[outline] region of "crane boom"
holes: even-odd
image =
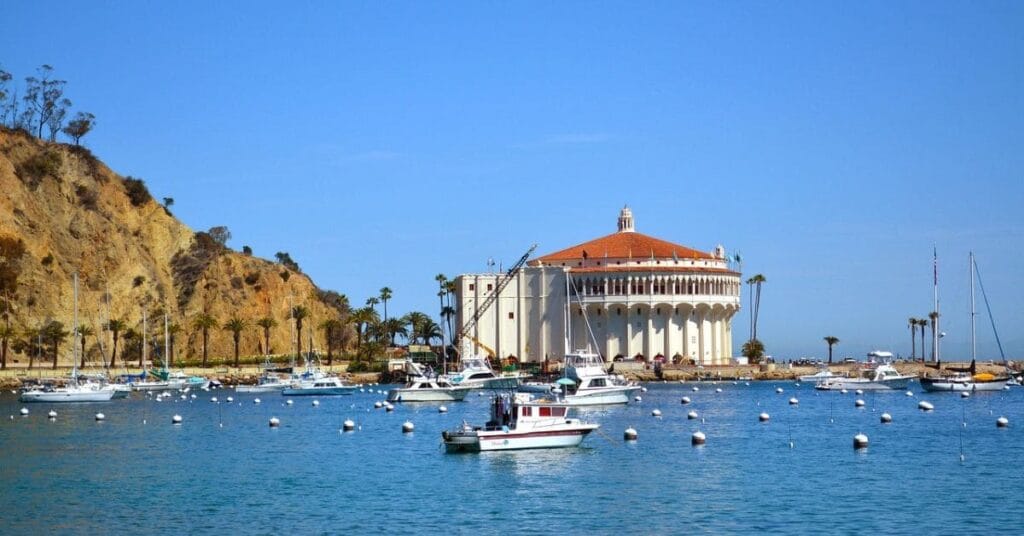
[[[497,282],[496,286],[492,293],[477,307],[472,316],[459,331],[456,335],[456,341],[460,341],[472,331],[479,321],[481,317],[493,303],[504,289],[527,261],[529,257],[537,247],[537,244],[533,244],[528,250]],[[457,343],[454,347],[458,348]]]

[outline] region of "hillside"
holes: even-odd
[[[25,251],[17,263],[19,271],[15,295],[11,297],[11,324],[18,336],[53,319],[70,329],[73,313],[72,273],[79,272],[79,321],[103,337],[103,347],[109,356],[112,334],[99,329],[110,318],[124,320],[126,327],[141,333],[143,308],[148,311],[151,338],[163,338],[163,313],[181,329],[175,337],[175,359],[201,357],[202,333],[191,326],[197,316],[205,312],[222,324],[233,315],[248,323],[241,337],[241,355],[253,355],[262,352],[262,330],[254,322],[268,315],[278,323],[271,331],[271,351],[285,353],[293,346],[288,312],[290,304],[306,306],[311,316],[304,321],[303,347],[313,330],[315,346],[324,350],[324,336],[315,326],[327,318],[339,318],[345,306],[333,307],[324,302],[333,298],[319,290],[306,275],[267,260],[229,250],[208,233],[193,231],[150,196],[142,181],[120,176],[82,148],[47,142],[16,132],[0,128],[0,233],[23,240]],[[233,356],[232,334],[220,328],[210,331],[210,359]],[[96,335],[87,338],[88,359],[99,363],[101,351]],[[71,361],[70,337],[60,353],[62,361]],[[28,356],[16,354],[7,357],[24,364]],[[109,293],[109,306],[104,300],[105,293]],[[137,353],[125,357],[137,360]]]

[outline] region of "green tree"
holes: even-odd
[[[0,370],[7,369],[7,355],[11,339],[16,338],[17,332],[8,322],[3,325],[0,325]]]
[[[928,324],[928,320],[920,317],[917,321],[920,331],[921,342],[922,354],[921,359],[924,360],[925,356],[925,330]]]
[[[302,336],[303,322],[305,318],[309,317],[309,310],[305,307],[300,305],[292,307],[291,312],[291,316],[295,322],[297,337],[297,348],[298,356],[302,357]]]
[[[264,348],[264,353],[268,355],[270,354],[270,332],[273,327],[277,326],[277,321],[268,315],[257,320],[256,325],[262,329],[265,347]]]
[[[337,331],[341,328],[341,322],[338,320],[333,318],[329,318],[320,323],[319,327],[325,332],[325,336],[327,349],[327,365],[330,366],[333,364],[333,348],[336,340],[335,336]]]
[[[760,363],[765,354],[765,349],[763,343],[755,338],[745,342],[742,348],[742,355],[748,358],[751,364],[756,364]]]
[[[391,318],[381,323],[382,332],[386,336],[386,340],[389,346],[394,346],[395,336],[400,335],[408,338],[409,332],[406,326],[407,322],[400,318]]]
[[[375,305],[379,304],[380,300],[376,297],[371,297],[366,300],[366,306],[370,307],[371,309],[375,310]]]
[[[120,333],[126,329],[127,325],[125,321],[121,319],[110,319],[104,328],[112,333],[113,341],[110,367],[114,368],[116,364],[117,350]]]
[[[86,367],[86,338],[95,334],[95,331],[89,325],[81,325],[79,329],[81,351],[80,364],[81,369]]]
[[[936,311],[931,311],[928,316],[930,321],[930,325],[932,338],[932,346],[931,359],[933,362],[937,361],[937,341],[936,332],[939,318],[940,314]]]
[[[208,366],[208,334],[210,329],[216,329],[218,326],[218,321],[212,316],[204,312],[196,316],[193,320],[192,325],[194,329],[200,330],[202,335],[203,349],[202,365],[204,368]]]
[[[417,337],[424,342],[424,344],[430,345],[432,340],[437,339],[439,340],[443,338],[442,328],[435,322],[429,318],[421,324],[418,327]]]
[[[239,355],[240,339],[242,331],[247,327],[247,323],[243,319],[233,316],[223,324],[223,330],[232,332],[232,337],[234,348],[234,367],[239,368]]]
[[[174,361],[176,336],[181,330],[181,326],[173,321],[167,324],[168,348],[168,354],[165,358],[165,363],[167,367],[173,367]]]
[[[384,311],[384,318],[385,322],[388,320],[387,305],[392,296],[392,290],[388,287],[384,287],[380,289],[380,293],[379,297],[382,302]]]
[[[833,360],[833,346],[841,341],[839,339],[833,336],[825,336],[824,339],[828,346],[828,355],[829,353],[828,363],[831,364]]]
[[[423,325],[430,320],[429,316],[421,312],[413,311],[404,316],[403,320],[409,325],[409,337],[410,343],[415,343],[423,340],[425,344],[425,340],[421,335]]]
[[[910,317],[908,320],[908,324],[910,328],[911,332],[912,346],[912,352],[911,359],[916,359],[916,337],[917,319],[914,317]]]
[[[357,357],[361,355],[362,348],[366,338],[368,326],[378,321],[376,312],[369,306],[355,310],[350,317],[355,327],[357,336]]]

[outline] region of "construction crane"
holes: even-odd
[[[528,250],[504,275],[499,278],[495,287],[491,293],[476,309],[473,315],[463,326],[455,336],[454,346],[459,352],[459,344],[465,337],[475,341],[478,345],[488,348],[474,338],[468,336],[476,326],[482,316],[500,295],[504,288],[510,283],[513,278],[526,263],[529,257],[537,247],[537,244],[533,244]]]

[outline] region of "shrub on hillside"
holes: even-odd
[[[78,184],[75,190],[80,205],[84,208],[91,210],[96,210],[98,203],[98,196],[95,190],[91,189],[83,184]]]
[[[152,197],[142,179],[129,176],[123,179],[126,194],[129,198],[132,205],[138,207],[152,201]]]
[[[44,177],[49,176],[59,179],[59,173],[63,163],[63,159],[60,153],[56,151],[49,150],[43,152],[37,153],[30,158],[24,161],[16,167],[16,173],[21,180],[33,190],[37,187]]]

